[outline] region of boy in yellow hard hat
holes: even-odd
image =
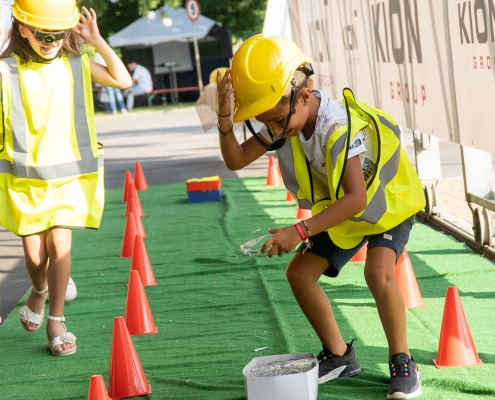
[[[242,169],[269,150],[276,150],[285,186],[297,200],[300,208],[312,209],[313,216],[292,226],[268,230],[272,235],[260,249],[270,257],[290,252],[300,244],[288,265],[286,275],[296,300],[321,341],[324,349],[318,354],[320,384],[339,377],[350,377],[360,373],[361,367],[351,343],[345,343],[333,314],[330,302],[317,280],[323,275],[336,278],[342,268],[366,242],[368,247],[364,276],[375,301],[389,347],[390,382],[387,398],[413,398],[422,394],[419,373],[408,349],[404,303],[395,279],[394,267],[409,237],[415,215],[425,204],[421,183],[400,143],[400,130],[392,117],[382,111],[356,101],[351,91],[345,88],[343,103],[328,98],[325,92],[307,89],[307,78],[311,74],[310,59],[292,42],[281,37],[259,35],[249,38],[234,55],[231,68],[218,83],[218,124],[220,147],[226,166],[232,170]],[[254,136],[240,145],[233,133],[230,96],[234,93],[234,122],[245,121]],[[259,132],[255,132],[249,122],[253,117],[263,124]]]
[[[33,333],[40,328],[44,319],[44,307],[48,290],[50,295],[49,313],[46,329],[49,349],[54,356],[64,356],[76,353],[76,337],[65,327],[64,304],[71,268],[71,227],[98,229],[101,220],[104,202],[102,146],[97,142],[94,120],[91,81],[118,88],[128,88],[132,82],[125,66],[99,33],[94,10],[83,7],[84,15],[79,13],[75,0],[15,0],[12,6],[13,24],[8,37],[8,45],[0,56],[0,71],[2,95],[2,129],[0,133],[0,224],[22,238],[26,268],[34,286],[25,304],[18,313],[23,328]],[[106,61],[106,67],[90,61],[87,56],[80,53],[79,44],[84,41],[94,47]]]

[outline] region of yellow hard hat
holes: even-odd
[[[221,71],[220,72],[222,79],[227,69],[227,67],[219,67],[221,68],[217,68],[212,71],[209,78],[209,83],[212,84],[216,84],[217,82],[217,71]]]
[[[40,29],[53,30],[57,31],[64,30],[69,30],[76,26],[79,21],[80,15],[75,0],[14,0],[12,7],[13,15],[20,23]]]
[[[293,42],[281,36],[266,36],[262,34],[258,34],[245,41],[239,48],[234,55],[230,72],[232,79],[232,85],[234,89],[234,122],[240,122],[264,113],[275,106],[283,96],[291,80],[296,69],[305,64],[309,64],[313,61]]]

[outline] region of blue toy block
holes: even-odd
[[[220,201],[221,197],[221,190],[213,190],[209,191],[193,192],[188,192],[188,199],[189,203],[209,202],[214,201]]]

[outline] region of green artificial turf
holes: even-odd
[[[240,243],[266,232],[268,228],[294,224],[296,204],[285,202],[285,189],[264,187],[264,178],[226,179],[222,183],[222,202],[188,204],[185,183],[150,187],[148,191],[138,192],[146,215],[142,219],[148,236],[145,243],[158,286],[145,288],[155,323],[159,330],[158,334],[131,337],[153,393],[146,398],[153,399],[204,400],[245,399],[242,369],[254,356],[289,353],[320,352],[321,345],[293,298],[284,273],[289,257],[275,258],[242,256],[239,247]],[[420,368],[423,385],[423,399],[475,399],[495,397],[495,338],[493,334],[495,271],[493,263],[474,253],[466,245],[417,222],[407,248],[426,308],[407,309],[409,342],[412,353]],[[44,327],[35,333],[23,331],[16,316],[18,309],[25,301],[25,297],[0,328],[0,356],[1,364],[0,399],[87,399],[90,375],[102,374],[108,385],[113,318],[124,315],[130,260],[119,258],[125,222],[121,190],[108,190],[104,217],[99,231],[75,230],[73,242],[73,276],[78,289],[77,299],[65,305],[66,325],[77,337],[78,350],[74,356],[54,358],[47,348]],[[387,346],[373,299],[363,279],[363,263],[349,263],[337,279],[322,278],[321,283],[330,298],[344,338],[356,337],[355,347],[363,372],[352,379],[339,379],[319,386],[319,399],[385,399],[388,381]],[[458,287],[467,320],[479,355],[484,364],[476,367],[436,369],[432,361],[436,357],[446,291],[451,284]],[[269,347],[256,353],[254,348]]]

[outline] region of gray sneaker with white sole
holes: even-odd
[[[324,345],[322,351],[316,356],[319,361],[319,373],[318,384],[322,384],[334,379],[344,377],[351,377],[361,373],[361,367],[359,362],[356,357],[354,349],[351,344],[357,339],[353,339],[347,346],[346,352],[341,356],[333,355]]]

